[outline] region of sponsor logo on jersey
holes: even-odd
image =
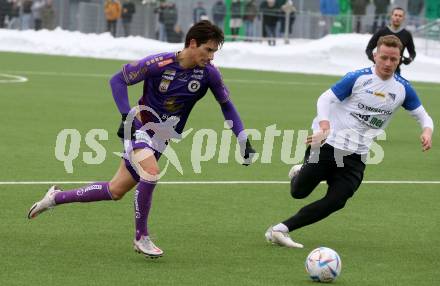
[[[200,80],[203,79],[203,75],[199,74],[194,74],[190,77],[192,78]]]
[[[379,96],[380,97],[385,98],[385,93],[377,91],[375,91],[374,94],[375,96]]]
[[[199,81],[197,80],[191,80],[188,84],[188,88],[190,92],[197,92],[200,88],[201,85]]]
[[[158,65],[159,68],[166,66],[172,63],[173,61],[173,59],[171,58],[169,59],[167,59],[159,62]]]
[[[193,70],[194,74],[199,74],[203,75],[204,74],[204,70],[202,69],[195,69]]]
[[[159,62],[163,61],[163,56],[159,56],[161,57],[157,57],[152,59],[148,61],[146,61],[146,65],[148,66],[157,62]]]
[[[363,85],[361,86],[365,87],[373,82],[373,79],[369,79],[367,80],[361,84]]]
[[[172,70],[168,69],[164,71],[163,74],[164,75],[175,76],[176,74],[176,70]]]
[[[182,104],[176,103],[176,97],[169,97],[171,98],[167,98],[164,103],[164,107],[167,111],[171,113],[175,113],[179,111],[183,108],[184,105]],[[163,117],[162,119],[164,119]]]
[[[391,97],[392,100],[395,101],[396,95],[395,93],[389,93],[391,92],[388,93],[389,97]]]
[[[363,123],[369,127],[374,129],[378,129],[382,127],[384,124],[386,120],[387,119],[382,119],[372,115],[366,115],[352,112],[352,113],[349,114],[351,115],[357,119],[362,123]]]
[[[166,75],[162,75],[162,78],[170,81],[174,80],[174,77],[172,76]]]
[[[179,74],[178,73],[177,78],[178,80],[184,82],[188,81],[188,80],[190,77],[190,73],[188,72],[183,72]]]
[[[358,108],[362,110],[367,110],[365,111],[373,112],[385,115],[392,115],[393,112],[391,111],[378,108],[372,107],[365,105],[362,103],[358,103]]]
[[[171,82],[170,80],[166,79],[162,79],[159,85],[159,91],[163,93],[165,93],[168,89]]]

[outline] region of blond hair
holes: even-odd
[[[402,51],[403,47],[403,45],[399,38],[397,36],[393,35],[386,35],[388,36],[384,36],[380,37],[377,43],[377,50],[379,50],[380,46],[384,45],[388,47],[394,47],[399,48],[399,51]]]

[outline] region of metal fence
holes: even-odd
[[[417,48],[420,52],[421,49],[426,55],[440,58],[440,19],[430,21],[422,25],[417,27],[413,32],[415,36],[423,40],[417,43]]]
[[[374,7],[371,3],[367,8],[367,15],[357,17],[350,14],[340,15],[334,17],[322,16],[319,12],[319,0],[294,0],[293,3],[297,10],[294,17],[283,18],[283,14],[278,14],[279,18],[275,28],[275,37],[288,39],[295,38],[314,39],[322,37],[330,33],[348,33],[352,32],[371,33],[375,25]],[[54,21],[57,26],[67,30],[78,31],[86,33],[101,33],[106,31],[106,22],[104,14],[104,0],[53,0],[55,15]],[[158,0],[132,0],[136,8],[131,25],[131,35],[158,39],[159,28],[158,15],[155,11],[158,6]],[[175,4],[177,13],[177,24],[184,34],[193,23],[193,13],[194,9],[201,1],[207,12],[207,17],[212,19],[211,8],[217,0],[166,0]],[[433,24],[423,18],[411,17],[408,21],[408,29],[413,31],[415,35],[426,39],[426,43],[423,48],[427,51],[437,49],[437,44],[440,40],[435,30],[439,28],[438,21]],[[265,40],[264,16],[260,12],[254,21],[247,27],[253,30],[252,36],[247,36],[245,29],[241,28],[238,36],[227,36],[231,40],[245,40],[260,41]],[[294,20],[290,33],[282,33],[283,22]],[[116,36],[120,37],[124,35],[121,21],[117,22]],[[406,7],[408,0],[395,0],[394,4]],[[226,35],[230,35],[229,24],[225,23],[224,27]],[[263,0],[258,0],[257,4],[258,8]],[[21,28],[16,23],[12,28]],[[358,20],[360,25],[356,25]],[[381,21],[378,26],[382,25]]]

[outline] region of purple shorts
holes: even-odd
[[[145,132],[141,132],[137,131],[135,135],[135,139],[128,141],[129,140],[124,141],[124,153],[123,158],[125,162],[125,166],[135,180],[139,182],[140,178],[135,165],[130,162],[129,158],[129,154],[133,151],[139,149],[148,149],[152,150],[157,161],[158,161],[166,147],[168,143],[161,143],[156,141],[149,133]]]

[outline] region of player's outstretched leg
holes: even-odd
[[[34,218],[41,213],[56,206],[56,205],[68,203],[79,202],[84,202],[82,203],[90,202],[106,200],[113,200],[112,195],[109,190],[109,182],[96,182],[89,185],[75,189],[66,191],[62,191],[61,189],[56,186],[51,187],[43,198],[43,199],[35,203],[30,209],[28,214],[28,218],[30,219]]]
[[[289,232],[288,229],[285,225],[279,224],[275,226],[270,226],[267,230],[265,234],[266,240],[270,243],[290,248],[303,248],[303,245],[292,240],[293,239],[289,236]]]
[[[30,219],[34,218],[41,213],[52,208],[56,205],[55,200],[55,196],[56,194],[61,192],[61,190],[56,186],[51,186],[43,198],[39,201],[33,204],[28,213],[28,218]]]

